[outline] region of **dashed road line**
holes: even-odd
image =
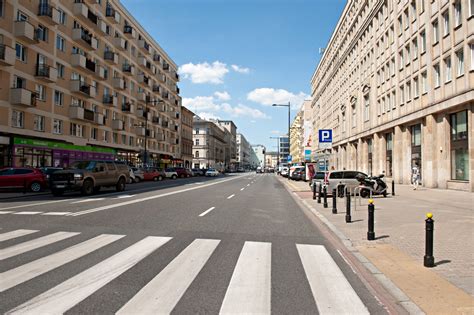
[[[216,208],[214,207],[212,207],[210,208],[199,215],[200,217],[204,216]]]
[[[40,215],[51,216],[66,216],[71,214],[73,212],[45,212],[47,213],[43,213]]]
[[[105,200],[105,198],[88,198],[90,199],[85,199],[73,202],[70,204],[86,203],[84,202],[100,201]]]
[[[231,195],[226,198],[229,199],[230,199],[234,197],[236,195],[234,194]]]
[[[21,215],[34,215],[44,213],[41,211],[24,211],[20,212],[16,212],[12,214]]]
[[[245,188],[246,187],[240,189],[242,192]]]

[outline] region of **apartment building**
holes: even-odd
[[[193,152],[193,121],[194,113],[185,107],[183,105],[181,108],[181,158],[183,161],[183,166],[187,168],[192,168]]]
[[[194,155],[192,165],[193,163],[193,168],[215,168],[219,170],[224,170],[226,166],[225,162],[226,158],[225,152],[229,145],[226,141],[228,141],[227,130],[218,126],[215,122],[202,119],[198,116],[194,116],[193,123],[193,147]]]
[[[314,132],[313,151],[317,159],[326,160],[337,169],[356,169],[372,174],[384,173],[398,183],[410,183],[411,168],[416,163],[421,169],[423,186],[474,191],[474,57],[474,6],[472,0],[404,0],[384,1],[380,0],[358,1],[352,0],[347,3],[311,81],[312,89],[313,128]],[[319,148],[317,129],[333,129],[333,142],[331,148]]]
[[[277,151],[274,151],[270,152],[266,152],[265,157],[265,163],[266,167],[276,169],[277,167],[278,157],[278,153]]]
[[[250,144],[242,133],[237,133],[236,138],[236,153],[237,167],[243,168],[245,169],[250,168],[250,151],[251,149]]]
[[[257,145],[251,145],[251,148],[255,154],[257,160],[255,161],[253,161],[253,167],[260,167],[264,168],[265,166],[265,160],[266,148],[265,146],[260,144],[255,144]]]
[[[165,166],[180,158],[180,115],[181,99],[179,95],[177,66],[120,2],[115,0],[104,1],[88,0],[65,1],[51,0],[7,0],[0,2],[0,79],[4,86],[0,90],[0,166],[67,166],[75,160],[86,159],[122,159],[134,164],[142,164],[146,158],[147,164]]]
[[[304,131],[303,127],[304,117],[303,118],[304,112],[303,108],[298,111],[291,125],[290,130],[290,154],[292,157],[292,163],[300,163],[304,162]]]
[[[220,127],[225,129],[228,133],[229,140],[228,145],[228,153],[226,150],[226,164],[232,170],[236,168],[237,160],[237,147],[236,142],[237,132],[237,128],[234,122],[230,120],[216,120],[217,123]]]

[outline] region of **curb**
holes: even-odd
[[[40,192],[42,193],[28,194],[24,194],[20,193],[20,195],[6,197],[0,197],[0,201],[5,200],[18,199],[22,198],[26,198],[38,196],[47,195],[51,194],[51,192]],[[1,193],[0,195],[1,196]]]
[[[322,214],[305,200],[289,191],[290,195],[295,197],[311,211],[311,213],[327,226],[329,230],[337,236],[343,244],[353,255],[382,285],[394,298],[398,304],[399,304],[410,314],[425,314],[415,303],[384,274],[353,246],[352,240],[346,236]],[[290,186],[281,181],[287,189]]]

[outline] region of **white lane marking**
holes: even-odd
[[[0,250],[0,261],[32,250],[57,242],[77,235],[81,233],[75,232],[58,232],[54,233],[28,241],[9,247]]]
[[[105,198],[88,198],[90,199],[85,199],[73,202],[70,204],[86,203],[84,202],[100,201],[105,200]]]
[[[211,256],[220,241],[207,239],[196,239],[143,288],[127,303],[119,310],[117,314],[170,314],[187,289]]]
[[[0,208],[0,210],[5,210],[21,208],[28,207],[39,206],[49,204],[57,203],[61,202],[77,200],[75,199],[63,199],[59,200],[56,200],[44,202],[31,204],[26,204],[15,206]]]
[[[0,234],[0,242],[12,239],[23,236],[38,232],[38,230],[32,230],[22,229],[18,229],[20,230],[16,230]]]
[[[342,272],[327,251],[323,245],[308,245],[296,244],[299,255],[301,260],[317,306],[318,310],[320,314],[369,314],[367,309],[347,280]]]
[[[234,197],[236,195],[234,194],[231,195],[226,198],[229,199],[230,199]]]
[[[354,274],[358,274],[357,273],[352,265],[346,258],[339,249],[337,251],[342,258],[351,269]]]
[[[113,242],[114,242],[126,235],[113,235],[103,234],[55,253],[7,271],[0,274],[0,279],[3,279],[0,283],[0,292],[3,292],[17,285],[27,281],[59,267],[88,254]]]
[[[20,212],[16,212],[12,214],[19,215],[34,215],[39,214],[44,212],[41,211],[24,211]]]
[[[136,196],[135,194],[131,195],[122,195],[117,197],[116,199],[130,198]]]
[[[247,187],[251,186],[249,185],[251,184],[247,184]]]
[[[47,213],[43,213],[40,215],[53,216],[65,216],[70,214],[73,212],[45,212]]]
[[[212,207],[210,208],[199,215],[201,217],[205,215],[215,209],[215,207]]]
[[[15,313],[46,314],[57,314],[64,313],[114,279],[132,267],[144,258],[170,240],[172,238],[166,237],[157,237],[149,236],[134,244],[111,257],[84,271],[17,307],[9,312]]]
[[[255,242],[245,242],[232,276],[229,286],[227,290],[220,310],[220,314],[271,314],[271,243]]]
[[[119,203],[100,207],[86,210],[74,213],[72,216],[78,216],[87,214],[95,212],[107,210],[132,204],[146,201],[164,197],[181,193],[194,190],[203,188],[219,184],[232,180],[238,179],[241,177],[233,177],[231,178],[214,182],[200,186],[188,188],[176,191],[174,191],[158,195],[155,195],[137,199],[127,201]]]
[[[3,214],[10,214],[15,212],[13,211],[0,211],[0,215]]]
[[[240,190],[242,191],[246,188],[241,188]]]

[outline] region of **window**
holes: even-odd
[[[65,39],[62,37],[58,35],[57,34],[56,41],[56,49],[57,49],[64,52],[65,50]]]
[[[36,115],[34,117],[34,130],[36,131],[40,131],[44,132],[45,130],[45,118],[44,116]]]
[[[439,20],[435,19],[432,24],[433,34],[433,45],[437,44],[439,41],[439,28],[438,21]]]
[[[129,146],[135,146],[135,140],[133,136],[130,136],[129,139]]]
[[[3,17],[4,15],[4,11],[5,1],[0,1],[0,17]]]
[[[405,25],[405,29],[408,29],[409,25],[409,12],[408,7],[406,10],[405,8],[404,15]]]
[[[403,29],[403,18],[401,14],[398,18],[398,22],[399,36],[402,35]]]
[[[411,126],[411,145],[412,147],[417,146],[421,146],[421,126],[420,124],[416,124],[418,125]]]
[[[65,74],[65,66],[59,63],[56,63],[57,74],[58,78],[64,78]]]
[[[346,116],[345,112],[342,112],[342,132],[346,132]]]
[[[63,25],[66,25],[67,21],[67,16],[65,12],[61,9],[58,8],[59,18],[59,23]]]
[[[418,43],[417,38],[414,38],[412,41],[412,59],[415,60],[417,59],[418,55]]]
[[[434,87],[437,88],[440,86],[440,69],[439,64],[437,64],[433,66],[433,71],[434,77],[433,82],[434,80]]]
[[[352,128],[355,128],[356,126],[356,122],[357,116],[355,103],[352,107]]]
[[[197,139],[196,138],[195,143],[196,146],[200,145],[200,141],[199,140],[201,139]]]
[[[27,48],[22,45],[23,44],[17,43],[16,44],[16,58],[21,61],[25,63],[27,62]]]
[[[414,87],[413,91],[414,95],[414,98],[418,98],[419,96],[419,82],[418,77],[415,77],[413,80]]]
[[[445,82],[450,82],[452,79],[452,74],[451,61],[451,57],[448,57],[444,59],[445,71]]]
[[[79,137],[83,137],[84,126],[78,124],[72,123],[70,125],[70,135],[72,136]]]
[[[20,128],[24,128],[24,112],[15,110],[13,110],[12,113],[12,119],[11,124],[12,122],[12,127]]]
[[[410,56],[411,58],[410,51],[410,45],[408,45],[410,44],[406,45],[405,49],[406,55],[406,65],[409,65],[410,63]]]
[[[427,74],[427,73],[425,70],[421,75],[422,79],[422,93],[424,94],[428,92]]]
[[[46,100],[46,90],[45,86],[37,84],[35,86],[36,98],[37,100],[44,101]]]
[[[54,102],[56,106],[63,106],[64,104],[64,93],[63,93],[59,91],[55,90],[54,97]]]
[[[411,101],[411,83],[409,82],[407,82],[405,86],[406,86],[405,90],[406,94],[406,101],[409,102]]]
[[[390,68],[390,75],[393,76],[395,75],[395,58],[393,58],[391,59]]]
[[[195,158],[199,158],[199,151],[195,151]]]
[[[461,50],[457,51],[456,53],[457,71],[456,70],[457,77],[462,76],[464,73],[464,56],[462,48]]]
[[[369,121],[370,117],[370,98],[368,94],[364,96],[364,119],[365,121]]]
[[[445,36],[449,35],[450,31],[449,18],[449,9],[442,14],[443,22],[443,36]]]
[[[18,10],[17,13],[17,21],[28,21],[28,16],[24,13]]]
[[[424,31],[420,32],[421,48],[421,52],[422,54],[426,52],[426,32],[423,30]]]
[[[462,7],[461,2],[460,0],[456,0],[454,3],[454,16],[455,22],[454,26],[455,28],[461,25],[462,23]]]
[[[393,176],[392,175],[392,162],[393,138],[392,133],[388,133],[385,135],[386,143],[386,175],[389,177]]]
[[[420,14],[424,12],[425,10],[425,6],[424,1],[426,0],[420,0]]]
[[[56,134],[62,134],[63,132],[63,121],[58,119],[54,119],[53,122],[53,133]]]
[[[467,110],[466,110],[450,115],[451,139],[450,143],[451,145],[451,178],[454,180],[461,180],[465,181],[469,180],[469,168],[468,135],[468,130]]]
[[[417,15],[416,4],[416,0],[412,0],[411,3],[411,12],[413,22],[415,20]]]
[[[474,69],[474,43],[469,45],[470,51],[470,68],[472,72]],[[474,0],[471,0],[473,1],[474,1]]]
[[[396,92],[394,91],[392,91],[392,95],[390,99],[390,105],[393,110],[396,109]]]
[[[38,27],[36,30],[36,39],[38,40],[47,42],[48,40],[48,29],[42,25],[38,25]]]
[[[400,87],[400,93],[399,91],[400,99],[400,105],[403,105],[404,103],[404,95],[405,95],[404,91],[404,87],[402,84]]]
[[[399,52],[399,59],[400,63],[399,64],[399,69],[402,70],[404,66],[404,59],[403,50]]]
[[[469,0],[469,16],[474,16],[474,0]]]

